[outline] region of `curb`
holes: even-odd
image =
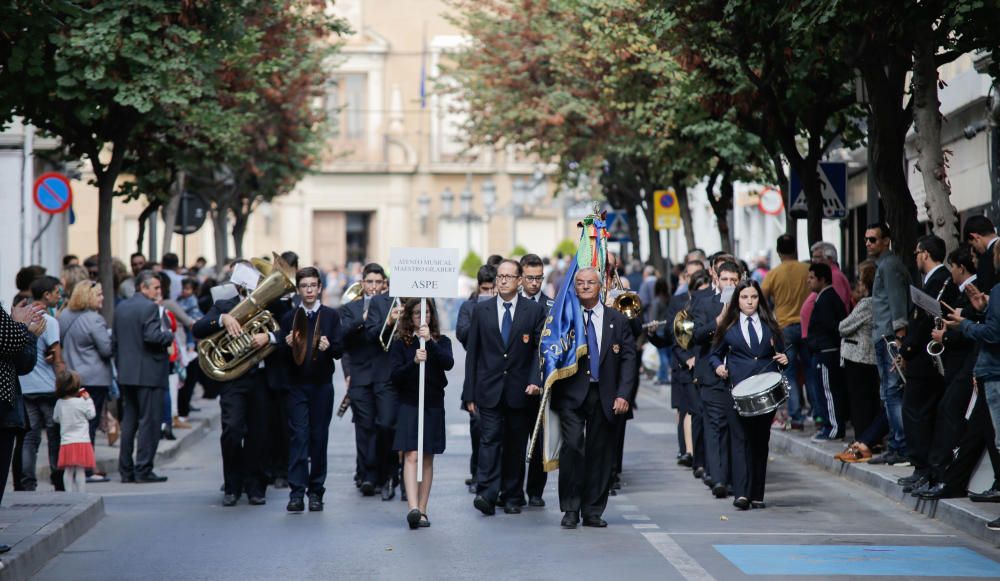
[[[934,500],[922,500],[902,492],[902,487],[895,482],[899,477],[909,475],[911,468],[895,469],[891,466],[871,466],[865,463],[843,463],[832,456],[842,450],[841,444],[827,446],[811,442],[807,438],[794,436],[784,431],[771,430],[771,451],[802,460],[838,476],[865,486],[894,501],[926,516],[948,524],[957,529],[994,545],[1000,545],[1000,533],[986,528],[986,524],[995,519],[1000,511],[991,508],[990,504],[973,503],[966,498]]]
[[[0,580],[19,580],[28,579],[39,571],[53,558],[87,532],[105,516],[103,497],[96,495],[73,495],[83,500],[34,533],[15,544],[10,552],[0,557]],[[20,501],[30,501],[36,493],[25,493],[14,492],[8,493],[13,502],[11,506],[16,507]],[[57,494],[64,499],[66,493],[41,493],[48,495]]]

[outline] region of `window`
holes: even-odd
[[[326,110],[327,117],[330,122],[332,135],[343,140],[350,140],[355,141],[364,139],[365,134],[366,94],[367,74],[344,74],[336,77],[330,81],[327,91]]]

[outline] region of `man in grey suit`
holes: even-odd
[[[153,473],[153,464],[160,436],[160,425],[162,420],[163,390],[168,387],[169,364],[168,348],[173,342],[173,335],[165,329],[158,302],[161,297],[160,281],[152,271],[144,270],[135,276],[136,293],[117,307],[113,325],[113,350],[123,402],[122,433],[119,458],[119,466],[122,482],[150,483],[167,481],[167,477]],[[135,463],[132,457],[136,436],[138,440]]]

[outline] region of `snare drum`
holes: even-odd
[[[789,390],[787,382],[781,373],[773,372],[768,372],[749,377],[736,385],[732,391],[735,407],[740,416],[749,417],[763,415],[774,411],[788,399]]]

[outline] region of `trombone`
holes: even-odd
[[[899,347],[895,341],[891,341],[886,338],[884,340],[886,344],[885,348],[891,363],[890,371],[895,371],[898,375],[903,385],[907,383],[904,371],[902,367],[903,359],[900,353]]]
[[[386,316],[379,334],[379,342],[385,352],[388,352],[391,346],[393,340],[396,336],[399,324],[399,317],[397,317],[391,330],[391,333],[386,338],[386,332],[388,328],[388,324],[393,312],[402,305],[401,299],[398,297],[394,298],[391,306]]]

